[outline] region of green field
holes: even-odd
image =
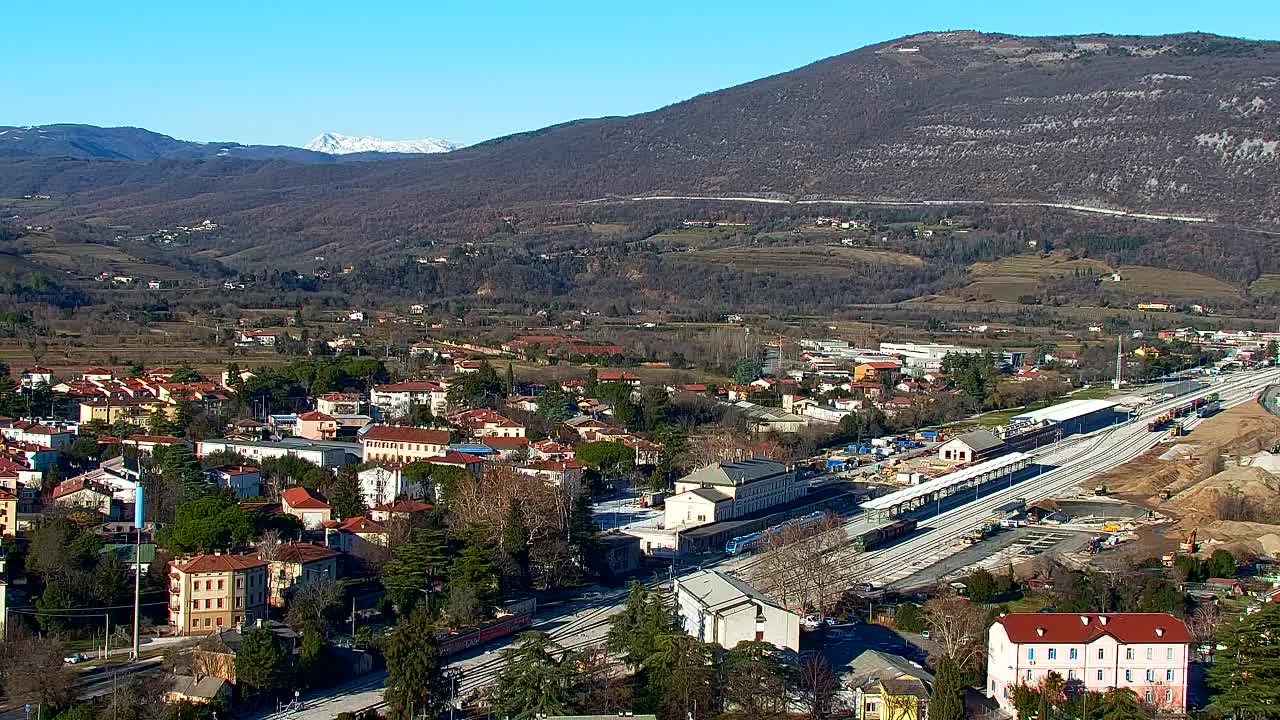
[[[1255,295],[1265,295],[1280,294],[1280,274],[1263,274],[1249,286],[1249,293]]]
[[[854,271],[866,271],[868,264],[898,267],[923,267],[924,261],[918,257],[896,252],[855,248],[822,246],[766,247],[754,246],[692,251],[671,257],[682,263],[709,264],[732,267],[739,270],[754,270],[830,274],[844,274]]]
[[[1119,270],[1123,280],[1114,286],[1118,289],[1137,294],[1149,295],[1155,298],[1172,296],[1177,297],[1195,297],[1210,301],[1222,298],[1239,298],[1241,294],[1240,289],[1218,279],[1197,273],[1140,266],[1122,266]]]

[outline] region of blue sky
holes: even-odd
[[[641,112],[920,30],[968,29],[1034,35],[1097,32],[1152,34],[1195,30],[1260,39],[1280,39],[1280,3],[1275,0],[1130,0],[1039,2],[1026,0],[777,2],[694,0],[637,3],[598,1],[444,3],[437,0],[385,0],[367,3],[281,0],[194,2],[65,0],[6,3],[0,69],[4,89],[0,125],[64,122],[139,126],[186,139],[301,145],[322,130],[396,138],[434,136],[467,143],[578,118]]]

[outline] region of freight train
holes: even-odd
[[[1148,422],[1148,431],[1153,432],[1158,432],[1165,429],[1176,420],[1193,415],[1203,417],[1219,409],[1220,395],[1216,392],[1181,405],[1168,411]]]
[[[917,527],[917,521],[913,519],[906,519],[893,522],[864,532],[852,538],[852,547],[857,551],[866,551],[875,549],[914,532]]]

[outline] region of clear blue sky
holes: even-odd
[[[970,0],[756,2],[709,0],[614,2],[607,0],[450,2],[435,0],[196,2],[65,0],[5,3],[0,58],[0,125],[66,122],[139,126],[186,139],[301,145],[321,130],[399,138],[434,136],[468,143],[578,118],[636,113],[778,72],[870,44],[921,31],[970,28],[986,31],[1036,35],[1096,32],[1152,34],[1195,30],[1260,39],[1280,39],[1280,3],[1276,0]]]

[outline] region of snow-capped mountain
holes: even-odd
[[[433,138],[426,138],[414,140],[387,140],[374,137],[351,136],[327,132],[317,136],[303,147],[308,150],[338,155],[367,152],[398,153],[412,153],[416,154],[448,152],[460,148],[461,144]]]

